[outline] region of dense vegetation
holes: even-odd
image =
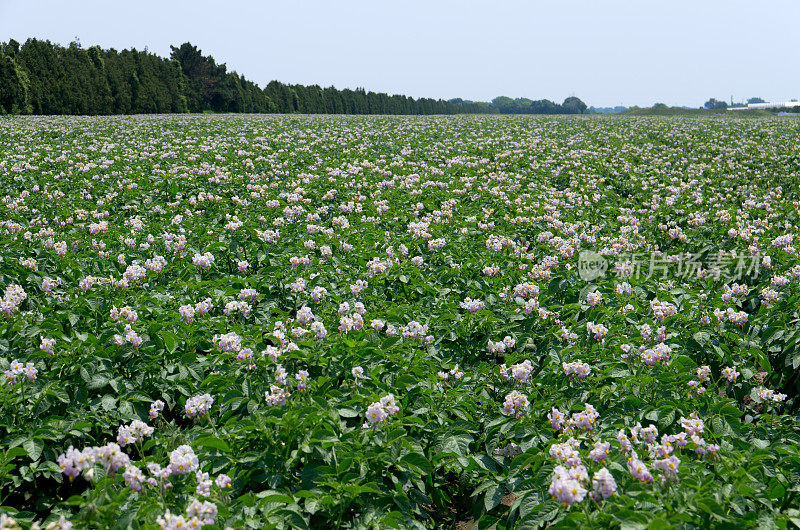
[[[573,96],[560,105],[546,100],[529,105],[529,100],[496,99],[492,104],[454,99],[446,101],[356,90],[285,84],[274,80],[262,88],[227,68],[188,43],[172,48],[171,59],[164,59],[146,51],[104,49],[94,46],[84,50],[76,41],[66,47],[36,39],[30,39],[21,46],[15,40],[0,44],[0,114],[79,115],[204,112],[338,114],[422,115],[474,113],[507,113],[572,114],[585,112],[587,106]],[[510,105],[504,100],[522,102]]]
[[[578,98],[573,96],[569,97],[560,105],[549,100],[532,100],[525,98],[518,98],[514,99],[504,96],[493,99],[491,104],[500,114],[582,114],[587,112],[587,106]]]
[[[320,117],[195,115],[148,117],[9,117],[0,119],[0,294],[0,527],[52,522],[51,528],[147,528],[210,524],[212,528],[450,528],[470,520],[503,528],[606,528],[783,527],[800,522],[798,261],[797,239],[800,131],[792,121],[715,119],[470,117]]]

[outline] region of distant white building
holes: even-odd
[[[741,110],[764,109],[771,109],[782,108],[791,109],[800,108],[800,101],[791,101],[787,102],[758,103],[751,103],[746,106],[748,107],[729,107],[728,110]]]

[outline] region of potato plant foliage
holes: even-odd
[[[800,523],[798,280],[797,234],[800,130],[793,120],[478,117],[327,117],[226,115],[0,119],[0,295],[0,518],[4,528],[456,528],[602,528],[791,527]]]

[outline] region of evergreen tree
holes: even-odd
[[[0,43],[0,113],[71,114],[113,114],[201,112],[206,111],[251,113],[407,114],[420,115],[470,113],[514,113],[537,114],[584,113],[587,107],[576,97],[567,98],[562,106],[547,100],[496,98],[490,103],[453,99],[448,101],[369,92],[362,87],[339,90],[334,87],[291,85],[272,80],[264,89],[235,72],[228,72],[225,64],[217,64],[213,57],[203,55],[200,49],[188,42],[171,47],[170,58],[161,58],[147,51],[102,49],[96,45],[84,50],[78,41],[65,47],[46,41],[28,39],[22,46],[12,40],[5,44]]]
[[[29,97],[29,81],[27,75],[24,70],[19,67],[13,57],[18,49],[18,44],[15,49],[13,46],[8,47],[12,53],[7,55],[0,50],[0,114],[26,114],[31,112],[32,108]],[[16,43],[12,39],[11,43]]]

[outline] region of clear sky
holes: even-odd
[[[66,45],[77,36],[83,46],[145,49],[167,57],[171,45],[189,41],[209,55],[262,86],[274,79],[289,83],[356,88],[421,97],[489,100],[498,95],[560,101],[573,94],[594,106],[669,104],[699,106],[710,97],[738,101],[755,95],[774,102],[800,97],[800,0],[763,0],[759,2],[708,0],[551,0],[547,1],[419,0],[311,1],[183,0],[0,0],[0,42],[13,38],[21,42],[33,36]]]

